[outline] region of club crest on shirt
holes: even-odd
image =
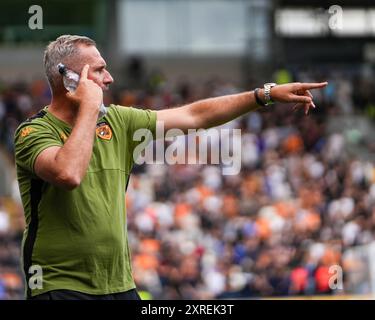
[[[112,130],[107,122],[101,122],[97,124],[96,129],[96,136],[104,140],[110,140],[112,137]]]

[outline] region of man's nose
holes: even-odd
[[[114,82],[114,80],[110,73],[107,71],[103,81],[104,83],[104,84],[108,85]]]

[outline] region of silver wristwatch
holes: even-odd
[[[267,106],[273,104],[274,102],[271,97],[271,88],[277,85],[275,84],[277,83],[266,83],[265,82],[264,87],[265,105]]]

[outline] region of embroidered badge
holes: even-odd
[[[105,122],[101,122],[97,124],[96,129],[96,135],[100,138],[104,140],[110,140],[112,137],[112,131],[109,125]]]

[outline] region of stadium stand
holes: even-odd
[[[353,91],[354,77],[341,77],[339,72],[319,73],[294,70],[291,77],[296,81],[328,79],[330,85],[315,97],[317,108],[308,117],[281,104],[275,106],[272,112],[265,110],[251,113],[226,125],[230,128],[240,128],[242,133],[242,172],[235,176],[223,176],[219,165],[143,165],[134,167],[127,194],[128,225],[135,280],[143,298],[162,299],[250,298],[350,294],[345,288],[346,275],[353,267],[352,261],[343,259],[345,250],[374,241],[375,217],[375,180],[373,127],[375,102],[373,77],[362,79],[361,91]],[[156,109],[185,103],[202,98],[232,93],[243,89],[218,77],[200,85],[186,81],[169,83],[167,78],[153,76],[148,78],[145,86],[113,90],[106,101],[126,106],[146,107]],[[23,299],[22,275],[19,264],[20,242],[24,226],[22,210],[13,175],[12,190],[2,190],[0,201],[0,299]],[[14,129],[24,120],[49,102],[49,91],[45,81],[38,80],[24,84],[2,84],[0,94],[0,130],[1,146],[8,158],[12,159]],[[342,266],[344,271],[344,290],[331,290],[329,283],[331,265]],[[0,170],[6,171],[2,162]]]

